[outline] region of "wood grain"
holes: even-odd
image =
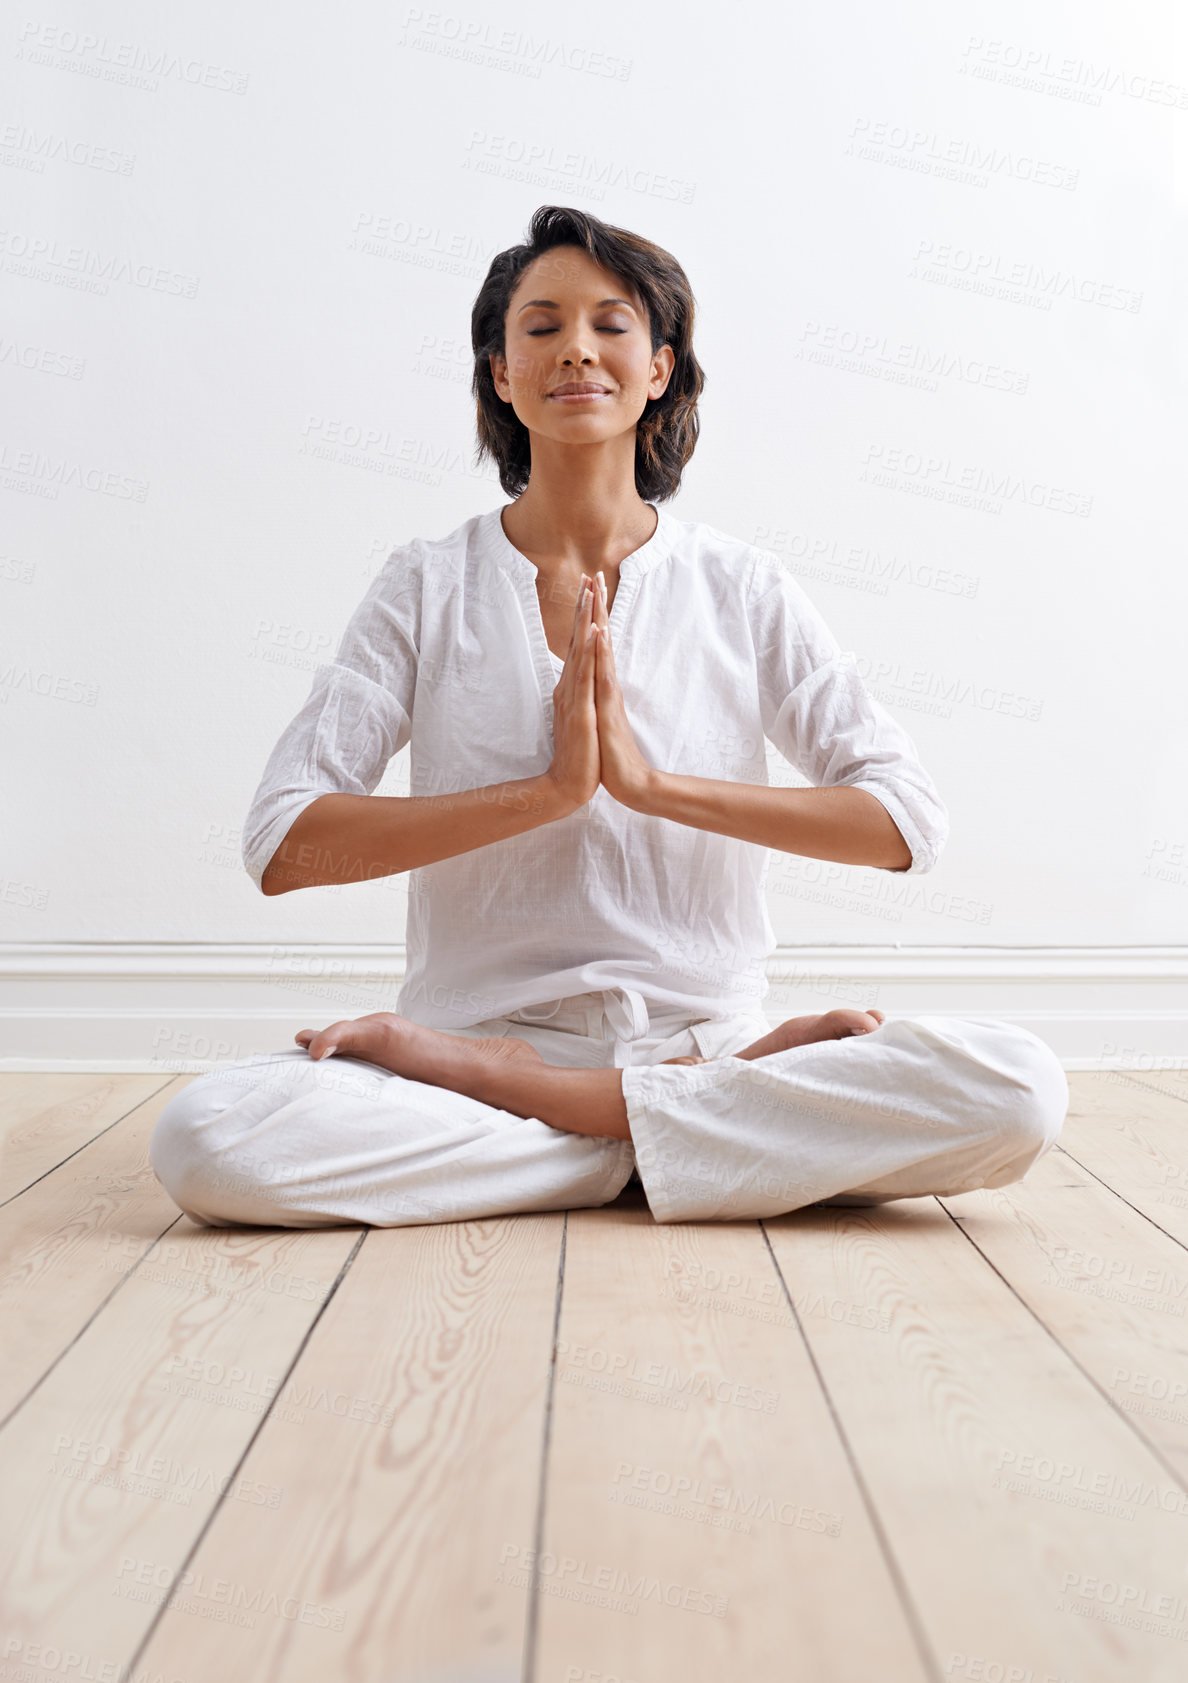
[[[258,1424],[268,1382],[278,1383],[359,1235],[352,1229],[287,1232],[265,1229],[211,1230],[183,1218],[131,1274],[41,1385],[33,1405],[20,1411],[0,1435],[0,1485],[5,1493],[0,1551],[0,1621],[14,1666],[39,1642],[90,1656],[94,1668],[127,1662],[154,1614],[153,1600],[185,1557]],[[243,1512],[270,1494],[235,1480],[230,1505]]]
[[[503,1542],[532,1534],[536,1509],[563,1217],[550,1215],[373,1231],[292,1375],[294,1401],[271,1416],[243,1471],[260,1486],[284,1489],[284,1503],[274,1509],[225,1503],[189,1569],[203,1586],[220,1577],[283,1611],[257,1614],[252,1628],[234,1630],[198,1616],[200,1595],[167,1612],[139,1662],[149,1675],[213,1677],[233,1652],[236,1674],[257,1682],[426,1683],[426,1679],[519,1679],[526,1592],[499,1569]],[[305,1407],[298,1399],[329,1394],[343,1405]]]
[[[282,1680],[286,1683],[593,1683],[746,1678],[748,1683],[904,1683],[1013,1675],[1071,1683],[1180,1683],[1188,1650],[1188,1270],[1188,1112],[1179,1072],[1076,1072],[1062,1143],[1016,1185],[955,1198],[803,1212],[765,1226],[752,1223],[656,1226],[639,1199],[569,1216],[558,1365],[547,1408],[563,1217],[547,1216],[407,1229],[205,1229],[178,1215],[146,1160],[154,1116],[185,1078],[3,1075],[0,1090],[16,1125],[19,1195],[0,1215],[0,1401],[29,1397],[0,1434],[5,1655],[11,1675],[48,1676],[38,1645],[82,1656],[72,1675]]]
[[[1014,1185],[941,1200],[967,1236],[1143,1437],[1171,1466],[1159,1485],[1172,1493],[1179,1480],[1188,1480],[1188,1252],[1059,1150],[1053,1150]],[[1073,1492],[1092,1482],[1084,1471],[1068,1473],[1053,1486]],[[1188,1486],[1181,1502],[1185,1540],[1188,1544]]]
[[[171,1096],[185,1082],[158,1074],[36,1073],[0,1072],[0,1201],[11,1198],[151,1095]]]
[[[1070,1079],[1071,1104],[1059,1145],[1068,1156],[1103,1181],[1166,1232],[1188,1246],[1188,1108],[1179,1099],[1125,1078],[1125,1072],[1093,1072],[1089,1078]]]
[[[805,1317],[806,1332],[928,1636],[938,1676],[958,1675],[965,1660],[1085,1683],[1115,1683],[1122,1677],[1161,1683],[1182,1679],[1185,1649],[1177,1639],[1117,1622],[1114,1603],[1096,1598],[1101,1584],[1131,1586],[1136,1597],[1179,1596],[1188,1554],[1188,1519],[1167,1510],[1102,1512],[1097,1498],[1053,1499],[1054,1467],[1065,1462],[1106,1480],[1168,1488],[1168,1473],[933,1199],[912,1199],[868,1210],[808,1210],[767,1225],[780,1267],[807,1288],[867,1306],[890,1320],[890,1335],[878,1338],[841,1320]]]
[[[148,1144],[157,1116],[175,1090],[172,1086],[150,1097],[0,1211],[0,1343],[5,1353],[0,1368],[0,1422],[34,1385],[143,1254],[181,1215],[156,1177],[148,1157]]]
[[[540,1581],[539,1677],[600,1676],[713,1683],[728,1677],[810,1683],[915,1683],[927,1674],[762,1234],[757,1224],[656,1225],[645,1207],[571,1214]],[[521,1568],[533,1538],[512,1534]],[[863,1336],[885,1346],[887,1338],[869,1329]]]

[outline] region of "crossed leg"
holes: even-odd
[[[319,1031],[302,1030],[294,1037],[316,1061],[338,1053],[357,1058],[401,1076],[448,1089],[523,1118],[534,1117],[562,1131],[627,1141],[631,1136],[620,1068],[567,1069],[550,1066],[529,1043],[515,1038],[471,1039],[429,1028],[392,1013],[374,1013],[357,1019],[341,1021]],[[798,1046],[873,1032],[885,1022],[884,1012],[843,1009],[788,1020],[733,1056],[751,1061]],[[663,1061],[674,1064],[698,1064],[715,1060],[683,1057]]]
[[[250,1058],[198,1077],[164,1105],[154,1130],[150,1156],[162,1183],[182,1209],[209,1225],[319,1226],[346,1221],[391,1226],[603,1205],[617,1195],[636,1168],[657,1222],[750,1219],[822,1202],[866,1203],[1005,1185],[1018,1178],[1056,1141],[1068,1107],[1068,1083],[1053,1049],[1023,1027],[994,1019],[918,1016],[878,1021],[873,1014],[829,1014],[810,1024],[801,1019],[768,1031],[733,1055],[594,1068],[546,1064],[526,1042],[438,1033],[385,1014],[298,1035],[299,1049]]]

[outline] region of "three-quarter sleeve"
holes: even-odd
[[[391,556],[352,615],[333,660],[315,667],[307,700],[279,737],[268,759],[243,826],[242,858],[246,870],[259,889],[269,862],[303,809],[326,793],[371,794],[381,780],[391,758],[410,741],[419,643],[419,590],[410,552],[399,549]]]
[[[764,733],[786,760],[817,786],[850,786],[868,791],[887,809],[911,851],[911,865],[904,874],[924,873],[934,866],[948,837],[949,816],[909,734],[865,688],[852,651],[843,651],[807,593],[776,561],[763,555],[754,569],[750,610],[758,667]]]

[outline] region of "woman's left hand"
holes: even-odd
[[[595,638],[598,645],[595,678],[595,697],[601,766],[601,781],[613,798],[636,811],[645,809],[656,775],[641,753],[628,721],[624,701],[615,670],[613,649],[610,638],[604,574],[595,574],[595,623],[599,628]]]

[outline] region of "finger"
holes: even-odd
[[[562,673],[559,677],[555,688],[568,681],[571,685],[575,679],[580,677],[581,663],[584,650],[584,636],[587,619],[586,599],[591,592],[583,574],[583,584],[579,592],[569,645],[563,665]]]
[[[579,667],[579,682],[592,681],[595,676],[598,638],[596,626],[590,625],[586,630]]]
[[[613,658],[613,652],[608,628],[604,626],[598,629],[599,652],[598,657],[598,677],[609,689],[613,689],[617,684]]]
[[[582,644],[583,657],[587,649],[590,629],[594,623],[594,601],[595,593],[592,583],[587,583],[584,593],[579,634]]]
[[[344,1023],[336,1023],[318,1031],[302,1030],[294,1038],[304,1046],[311,1058],[319,1059],[332,1055],[336,1049],[340,1036],[339,1031],[345,1030],[350,1024]]]
[[[578,630],[582,615],[583,602],[586,589],[585,576],[583,573],[581,583],[575,603],[569,647],[571,653],[578,639]]]

